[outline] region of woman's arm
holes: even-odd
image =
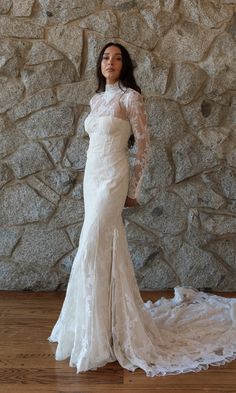
[[[147,118],[143,99],[142,95],[137,92],[131,92],[128,101],[128,117],[131,124],[132,129],[135,139],[135,143],[136,153],[134,159],[134,164],[132,168],[131,176],[129,184],[128,195],[128,199],[137,199],[139,194],[139,190],[141,185],[142,177],[145,167],[148,161],[150,145],[150,140],[149,133],[147,127]]]

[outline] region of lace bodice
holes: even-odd
[[[126,120],[130,122],[132,132],[135,138],[134,155],[134,159],[131,164],[131,174],[129,183],[128,196],[131,198],[138,198],[143,172],[148,160],[149,155],[150,141],[147,126],[146,113],[142,95],[133,89],[120,86],[117,81],[114,85],[106,85],[106,90],[103,92],[95,94],[90,101],[91,115],[96,116],[110,116],[124,120]]]

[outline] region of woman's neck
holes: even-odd
[[[113,83],[106,83],[105,87],[105,91],[112,91],[119,90],[120,88],[121,83],[118,81],[117,81]]]

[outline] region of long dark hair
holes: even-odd
[[[108,42],[102,49],[98,57],[96,71],[97,69],[97,76],[98,86],[96,91],[97,93],[105,91],[106,80],[102,73],[101,68],[101,64],[105,50],[110,46],[114,46],[120,49],[122,57],[122,67],[119,79],[123,86],[127,88],[131,88],[137,92],[141,93],[141,89],[137,84],[133,73],[134,71],[134,66],[131,59],[130,55],[126,48],[122,45],[118,43],[114,42]],[[135,140],[133,134],[129,137],[128,146],[130,149],[134,144]]]

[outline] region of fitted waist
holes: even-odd
[[[118,158],[127,157],[128,153],[128,149],[113,150],[111,149],[100,149],[89,147],[87,151],[87,158],[93,158],[98,157],[101,159],[111,158],[112,159]]]
[[[91,139],[89,145],[89,149],[88,147],[87,154],[88,156],[93,155],[104,156],[102,157],[113,155],[111,156],[123,155],[127,155],[128,149],[128,143],[120,140],[116,140],[115,138],[111,141],[106,141],[108,140],[101,138],[99,141],[97,137],[95,140]]]

